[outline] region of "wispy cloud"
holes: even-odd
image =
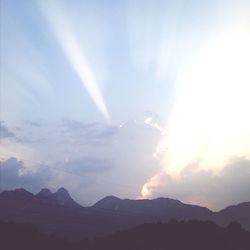
[[[117,126],[109,125],[102,123],[96,122],[86,123],[67,119],[63,119],[63,126],[65,130],[70,136],[81,144],[84,145],[102,145],[108,141],[111,142],[112,138],[119,132],[119,128]]]
[[[0,121],[0,138],[12,138],[16,139],[16,135],[7,127],[3,121]]]
[[[91,157],[82,157],[77,159],[71,160],[66,159],[65,161],[56,163],[56,167],[61,171],[65,171],[67,173],[71,173],[77,175],[81,175],[82,177],[88,174],[94,174],[106,172],[111,170],[112,168],[112,162],[107,159],[101,158],[95,157],[97,158]]]

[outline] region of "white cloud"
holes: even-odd
[[[199,159],[182,170],[180,178],[176,179],[163,172],[155,176],[148,181],[148,185],[144,187],[144,193],[150,191],[151,197],[167,196],[168,197],[179,199],[184,202],[205,206],[206,206],[214,210],[218,210],[230,205],[242,202],[249,201],[250,197],[250,161],[244,158],[235,157],[230,160],[223,168],[219,174],[215,174],[210,170],[199,170]],[[147,186],[149,190],[147,190]]]

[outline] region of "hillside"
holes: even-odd
[[[54,236],[49,236],[41,233],[36,230],[35,226],[27,224],[22,224],[6,223],[0,222],[0,240],[1,246],[6,250],[23,249],[32,250],[30,249],[43,250],[43,249],[50,250],[111,250],[182,250],[186,249],[199,250],[249,250],[250,246],[250,233],[242,229],[238,223],[232,223],[226,228],[219,227],[215,223],[206,221],[207,222],[197,221],[179,222],[172,220],[168,223],[149,223],[138,226],[125,231],[121,231],[105,237],[88,240],[82,239],[81,241],[75,242],[70,242],[64,239],[57,238]]]
[[[188,220],[193,219],[206,221],[207,220],[214,221],[219,225],[226,226],[233,221],[238,221],[245,229],[250,230],[250,202],[240,204],[236,206],[232,206],[215,213],[204,207],[185,204],[177,200],[166,198],[160,198],[152,200],[139,200],[121,199],[113,196],[109,196],[99,201],[91,207],[82,207],[71,198],[67,190],[61,188],[53,194],[50,190],[44,189],[35,195],[23,189],[18,189],[14,191],[5,191],[0,194],[0,220],[7,222],[28,223],[36,225],[39,231],[48,234],[53,234],[57,236],[74,240],[78,240],[85,236],[85,238],[103,236],[121,230],[125,230],[144,223],[157,222],[167,222],[172,219],[183,220]]]

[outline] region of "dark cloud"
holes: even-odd
[[[64,119],[63,122],[63,126],[68,134],[73,138],[78,140],[78,142],[82,144],[93,145],[102,145],[112,138],[117,134],[119,130],[118,127],[109,125],[102,123],[96,122],[86,123]]]
[[[199,164],[199,160],[195,163],[195,162],[182,171],[180,179],[176,181],[168,176],[162,177],[161,183],[162,183],[161,187],[154,194],[154,196],[163,195],[180,199],[185,202],[196,203],[207,206],[213,209],[220,209],[232,204],[235,204],[246,201],[250,201],[250,161],[244,158],[234,158],[223,168],[219,175],[215,175],[211,170],[203,170],[197,171],[197,164]]]
[[[1,162],[0,161],[1,170],[0,168],[1,174],[1,189],[5,190],[9,190],[17,188],[24,188],[30,191],[36,192],[40,190],[42,188],[46,186],[51,177],[49,171],[46,170],[42,168],[35,172],[27,171],[25,171],[25,167],[22,161],[17,160],[17,159],[13,157]]]
[[[0,120],[0,138],[9,138],[16,139],[16,135],[11,131],[9,129],[2,120],[1,122]]]
[[[37,170],[36,171],[28,170],[23,162],[13,157],[6,160],[0,162],[0,188],[3,190],[9,190],[19,188],[24,188],[30,191],[34,192],[38,192],[41,188],[46,187],[55,187],[66,186],[70,189],[77,184],[76,188],[85,187],[92,184],[87,180],[92,177],[96,177],[96,173],[103,173],[108,171],[112,169],[110,162],[106,159],[98,159],[89,157],[87,158],[83,158],[71,161],[61,162],[60,163],[48,166],[42,165],[36,166]],[[68,185],[69,183],[73,183],[72,186]]]

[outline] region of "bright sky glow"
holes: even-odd
[[[107,194],[119,196],[123,198],[170,197],[215,208],[247,200],[250,196],[250,117],[249,113],[250,101],[250,2],[245,0],[178,1],[166,0],[123,0],[117,1],[79,0],[1,0],[1,9],[0,103],[0,159],[6,167],[4,178],[6,188],[26,187],[33,192],[45,186],[55,189],[63,185],[84,204],[92,204]],[[16,172],[23,173],[22,178]]]
[[[221,32],[204,46],[192,62],[189,67],[182,72],[177,81],[177,94],[174,107],[171,113],[170,120],[166,133],[159,145],[157,151],[163,154],[162,163],[164,171],[173,178],[180,178],[181,171],[194,162],[197,161],[196,171],[203,169],[208,169],[214,171],[217,175],[231,157],[236,156],[240,157],[244,156],[250,159],[250,118],[249,114],[250,100],[249,96],[250,90],[250,45],[250,36],[249,27],[242,23],[236,23],[234,29],[230,28]],[[161,172],[150,179],[143,187],[141,193],[143,197],[150,197],[160,183],[159,177],[162,173]]]

